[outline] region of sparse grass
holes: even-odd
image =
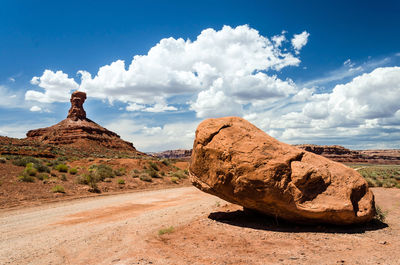
[[[177,171],[172,173],[172,176],[177,178],[180,179],[186,179],[188,176],[185,172],[184,170],[179,170]]]
[[[377,204],[376,206],[376,210],[375,219],[381,222],[385,222],[387,214],[388,214],[388,211],[383,211]]]
[[[121,168],[114,170],[114,174],[117,176],[122,176],[126,174],[126,169],[124,168]]]
[[[158,235],[170,234],[171,233],[174,231],[174,227],[173,226],[169,226],[171,227],[161,229],[158,231]]]
[[[151,168],[144,171],[152,178],[160,178],[162,177],[158,174],[157,170],[156,172],[153,168]]]
[[[60,177],[61,181],[67,181],[67,178],[65,174],[61,174],[61,179]]]
[[[170,165],[170,161],[168,159],[164,159],[160,161],[162,162],[161,163],[165,165],[165,166],[169,166]]]
[[[38,159],[28,156],[26,157],[19,157],[15,160],[12,163],[17,166],[24,166],[24,167],[29,163],[36,164],[40,164],[40,161]]]
[[[45,173],[39,173],[37,176],[38,179],[41,180],[49,179],[49,175]]]
[[[159,167],[156,165],[157,164],[151,161],[149,163],[150,168],[156,171],[159,171]]]
[[[77,174],[78,170],[78,169],[74,167],[69,169],[69,174],[73,175]]]
[[[99,181],[103,181],[106,178],[114,178],[115,176],[113,169],[109,166],[104,164],[99,164],[101,165],[94,165],[90,166],[89,171],[92,172]]]
[[[55,186],[50,190],[54,193],[65,193],[65,191],[64,187],[60,185],[57,185]]]
[[[351,165],[351,167],[357,169],[358,172],[365,178],[368,183],[369,187],[377,187],[394,188],[392,187],[400,188],[400,165]]]
[[[150,182],[152,182],[152,177],[145,173],[143,173],[139,175],[139,179],[143,181]]]
[[[123,179],[118,179],[117,182],[118,184],[123,185],[125,184],[125,180]]]
[[[55,170],[59,171],[60,172],[64,172],[64,173],[68,172],[68,166],[64,164],[57,164],[59,165],[55,166]]]
[[[179,178],[177,177],[173,177],[175,176],[171,177],[171,182],[175,183],[176,185],[179,181]]]
[[[27,182],[35,182],[34,176],[33,178],[32,176],[25,174],[21,174],[23,175],[18,176],[18,178],[20,181]]]

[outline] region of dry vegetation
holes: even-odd
[[[359,172],[367,181],[370,187],[375,187],[394,188],[392,187],[400,188],[400,165],[381,165],[359,164],[354,164],[350,166]]]
[[[99,155],[88,157],[83,157],[60,155],[54,154],[54,158],[29,156],[18,154],[26,152],[26,147],[14,148],[17,154],[7,154],[0,156],[0,208],[16,206],[23,204],[31,205],[50,200],[60,200],[74,197],[89,196],[102,193],[121,192],[138,189],[147,189],[173,187],[180,185],[189,185],[187,168],[188,163],[170,159],[160,159],[144,155],[127,157],[123,155]]]

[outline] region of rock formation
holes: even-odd
[[[75,91],[71,96],[71,106],[66,119],[50,127],[27,131],[27,139],[41,142],[42,143],[56,145],[69,145],[81,149],[92,150],[96,149],[101,150],[105,148],[131,152],[137,152],[132,143],[127,142],[122,140],[119,135],[100,126],[86,117],[86,113],[83,107],[83,104],[86,98],[86,93],[78,91]]]
[[[368,188],[368,184],[356,171],[341,164],[320,156],[281,142],[271,137],[247,121],[237,117],[228,117],[217,119],[209,119],[202,122],[197,128],[189,172],[193,184],[200,189],[230,202],[241,205],[245,208],[298,223],[328,223],[340,225],[367,222],[375,215],[374,195]]]
[[[323,145],[303,144],[301,145],[294,145],[299,148],[316,154],[321,155],[334,161],[340,162],[351,163],[359,163],[382,164],[400,164],[400,150],[396,149],[388,150],[351,150],[338,145]]]
[[[189,160],[191,156],[192,150],[181,149],[178,149],[174,150],[168,150],[160,152],[154,153],[149,153],[152,155],[160,158],[177,159]]]
[[[78,91],[75,91],[71,96],[70,103],[71,101],[71,107],[68,113],[68,114],[67,118],[76,121],[81,120],[85,120],[86,118],[86,113],[83,107],[83,104],[86,99],[86,93]]]

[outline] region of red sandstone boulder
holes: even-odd
[[[281,142],[271,137],[247,121],[236,116],[216,119],[209,119],[202,122],[197,128],[189,170],[192,183],[201,190],[217,196],[225,200],[268,215],[300,223],[328,223],[341,225],[366,222],[372,219],[375,213],[374,194],[369,190],[367,182],[356,171],[341,164],[320,156]]]

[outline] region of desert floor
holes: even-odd
[[[286,223],[266,217],[244,214],[241,207],[226,202],[216,197],[204,193],[192,187],[128,193],[79,199],[45,204],[39,206],[0,210],[0,264],[400,264],[400,189],[373,188],[377,203],[387,214],[386,223],[374,222],[360,226],[345,227],[323,226],[302,226]]]

